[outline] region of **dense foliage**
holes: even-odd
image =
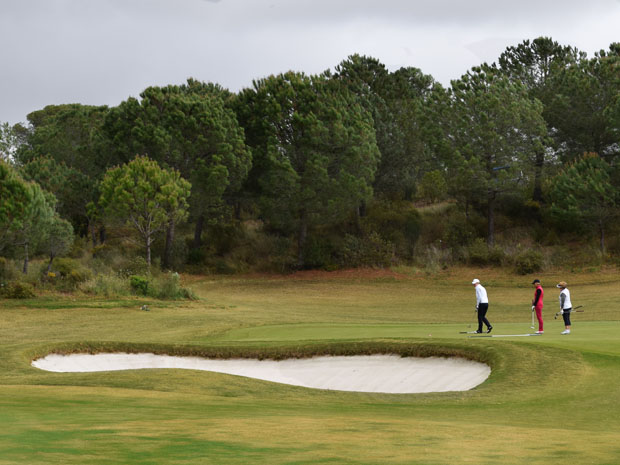
[[[76,104],[52,105],[28,114],[28,126],[0,124],[0,255],[3,259],[3,281],[14,281],[17,260],[25,276],[32,256],[46,259],[43,276],[28,281],[34,285],[55,280],[54,257],[68,254],[83,261],[98,274],[109,271],[124,279],[135,276],[127,288],[142,291],[153,268],[225,272],[392,265],[402,263],[441,268],[457,262],[510,266],[520,273],[570,261],[615,261],[620,255],[620,44],[616,43],[589,58],[577,49],[542,37],[507,48],[495,63],[476,66],[446,88],[415,67],[390,71],[376,58],[353,55],[319,76],[292,72],[264,77],[238,93],[192,79],[179,86],[152,87],[112,108]],[[557,248],[570,242],[589,253],[565,253]]]

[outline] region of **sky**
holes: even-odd
[[[542,36],[550,37],[561,44],[575,46],[590,56],[614,42],[620,42],[620,0],[520,0],[287,0],[0,0],[0,122],[26,122],[27,114],[51,104],[74,103],[115,106],[131,96],[136,97],[147,87],[183,83],[190,77],[206,82],[214,82],[235,92],[252,85],[253,80],[291,70],[314,74],[333,68],[354,53],[376,58],[391,71],[404,67],[416,67],[445,85],[483,62],[494,62],[507,47]]]

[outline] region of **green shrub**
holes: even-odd
[[[58,258],[52,262],[52,266],[51,269],[57,276],[64,277],[68,276],[73,271],[79,268],[80,266],[76,260],[67,258]],[[47,265],[48,264],[44,263],[40,266],[43,272],[43,269],[47,270]]]
[[[240,224],[236,222],[229,223],[225,223],[209,224],[205,229],[205,241],[213,248],[216,255],[224,255],[229,253],[235,249],[244,240],[244,231]]]
[[[285,273],[290,271],[295,268],[296,262],[296,258],[293,249],[294,249],[292,240],[288,237],[274,235],[262,234],[256,238],[253,244],[252,254],[247,257],[253,257],[252,261],[256,263],[259,271],[274,271],[280,273]]]
[[[237,269],[233,263],[225,258],[219,258],[215,260],[215,272],[218,274],[228,274],[228,275],[237,273]]]
[[[450,216],[447,221],[446,230],[444,236],[444,240],[447,246],[452,248],[456,248],[470,245],[476,236],[476,231],[473,225],[469,222],[464,214],[457,214]]]
[[[412,257],[415,246],[419,239],[422,227],[422,219],[418,211],[408,202],[381,202],[375,201],[368,208],[367,215],[362,218],[362,226],[366,236],[370,236],[374,232],[380,235],[382,239],[391,243],[395,252],[399,255],[403,256]]]
[[[416,261],[424,267],[427,272],[434,273],[447,268],[451,263],[451,257],[453,254],[449,249],[445,249],[434,245],[429,245],[421,250],[417,255]]]
[[[207,253],[205,247],[193,248],[190,247],[188,251],[187,258],[187,263],[191,265],[200,265],[206,263]]]
[[[369,235],[362,238],[348,234],[345,237],[341,252],[341,258],[343,266],[348,267],[357,267],[362,266],[371,267],[375,266],[386,267],[391,265],[393,256],[393,243],[383,240],[378,233],[374,232]]]
[[[336,249],[334,247],[333,239],[326,235],[318,235],[309,236],[304,247],[304,252],[303,252],[305,267],[313,269],[321,269],[332,270],[338,267],[335,262]]]
[[[90,294],[107,297],[129,295],[131,292],[130,287],[127,280],[114,274],[100,274],[85,282],[81,283],[79,287],[81,291]]]
[[[488,260],[488,264],[499,266],[503,264],[506,259],[506,255],[502,248],[498,246],[495,246],[489,249]]]
[[[34,289],[30,284],[17,281],[12,281],[0,287],[1,291],[1,295],[6,298],[13,299],[26,299],[35,297]]]
[[[17,271],[10,261],[3,257],[0,257],[0,283],[9,281],[15,279],[17,276]]]
[[[489,253],[488,247],[485,240],[481,238],[476,238],[467,248],[468,262],[472,265],[488,265]]]
[[[131,275],[129,279],[131,289],[137,294],[141,295],[146,296],[149,289],[149,280],[145,277],[137,275]]]
[[[119,276],[124,277],[129,277],[139,275],[147,275],[150,271],[148,264],[145,258],[141,256],[134,256],[127,259],[122,260],[118,265],[118,272]]]
[[[92,254],[93,258],[107,262],[111,257],[114,253],[113,249],[105,243],[94,246],[92,250]]]
[[[67,255],[72,258],[78,259],[84,256],[87,251],[88,251],[90,244],[89,238],[86,236],[82,237],[77,234],[74,238],[72,245]]]
[[[506,258],[506,254],[500,247],[496,246],[489,248],[485,240],[481,238],[476,238],[467,248],[468,262],[472,265],[482,266],[487,265],[501,265]]]
[[[519,274],[524,275],[533,273],[542,270],[544,257],[540,252],[530,249],[518,255],[515,259],[515,271]]]
[[[89,280],[93,277],[92,271],[84,266],[77,260],[69,258],[59,258],[53,261],[50,274],[47,271],[47,264],[41,264],[41,273],[60,290],[72,290],[77,288],[82,283]]]
[[[179,274],[175,272],[167,272],[153,279],[148,288],[148,295],[160,299],[170,299],[174,300],[181,299],[195,299],[195,295],[189,290],[181,287]]]
[[[419,185],[418,197],[425,200],[429,203],[433,203],[446,197],[448,188],[446,181],[441,171],[436,170],[425,173]]]

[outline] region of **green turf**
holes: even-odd
[[[473,329],[474,292],[469,283],[474,276],[485,282],[491,301],[489,317],[495,328],[492,334],[520,334],[530,332],[531,277],[517,277],[487,270],[454,270],[430,277],[401,269],[402,274],[368,273],[304,274],[286,277],[259,277],[193,278],[187,283],[202,299],[194,302],[158,302],[47,297],[25,302],[0,300],[0,465],[7,464],[450,464],[620,464],[620,280],[616,271],[540,275],[546,290],[545,336],[508,338],[472,338],[458,332]],[[494,368],[489,380],[472,391],[415,395],[395,395],[314,390],[220,374],[180,370],[144,370],[105,373],[69,374],[43,372],[30,366],[31,358],[52,351],[99,351],[112,349],[213,355],[306,356],[315,353],[359,353],[367,351],[468,353],[472,358],[487,360]],[[584,304],[584,313],[573,315],[573,334],[561,337],[562,321],[553,319],[557,304],[557,291],[551,284],[561,279],[570,282],[574,305]],[[151,312],[140,311],[141,304],[148,302]]]

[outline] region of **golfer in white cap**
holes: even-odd
[[[478,320],[478,326],[477,333],[482,333],[482,328],[483,322],[487,327],[487,333],[491,333],[492,327],[486,316],[488,309],[489,304],[486,290],[480,283],[479,279],[474,279],[471,284],[474,285],[476,293],[476,305]]]
[[[570,334],[571,330],[571,323],[570,316],[572,309],[572,305],[570,297],[570,292],[567,287],[567,282],[561,281],[555,286],[561,290],[559,297],[560,305],[560,311],[562,315],[565,325],[565,330],[561,332],[562,335],[566,335]]]

